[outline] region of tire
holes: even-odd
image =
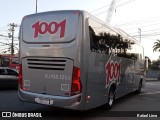
[[[111,87],[109,92],[108,99],[107,108],[110,110],[112,108],[115,98],[115,89],[112,87]]]
[[[138,89],[136,91],[137,94],[140,94],[141,93],[142,85],[142,81],[140,81]]]

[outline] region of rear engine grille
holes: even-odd
[[[27,59],[28,64],[28,68],[33,69],[49,70],[64,70],[66,65],[66,60],[58,59],[44,58],[35,58],[37,59],[31,58],[33,59]]]

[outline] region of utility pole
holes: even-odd
[[[140,43],[141,41],[141,28],[138,28],[140,36]]]
[[[9,32],[9,38],[12,38],[11,47],[11,53],[13,56],[14,52],[14,35],[15,27],[18,27],[18,25],[14,23],[10,23],[9,25],[10,27],[9,31],[11,31],[11,35]]]
[[[160,55],[159,57],[159,72],[160,70]],[[160,79],[160,74],[159,77],[158,79]]]
[[[37,0],[36,1],[36,14],[37,12]]]

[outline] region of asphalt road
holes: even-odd
[[[132,119],[137,119],[137,115],[143,115],[149,114],[157,116],[160,115],[160,82],[156,81],[152,82],[153,81],[147,82],[146,83],[146,87],[143,89],[141,94],[136,94],[132,93],[121,98],[115,101],[115,103],[111,111],[103,109],[102,108],[102,107],[83,112],[77,111],[68,110],[60,109],[42,105],[29,103],[23,103],[19,101],[16,89],[11,89],[9,88],[0,90],[0,112],[8,111],[9,112],[17,112],[24,113],[28,111],[29,112],[34,112],[36,113],[37,111],[41,113],[42,117],[41,119],[50,119],[57,120],[68,119],[79,120],[77,119],[84,120],[116,120],[127,119],[125,120]],[[153,116],[152,115],[152,119],[157,120],[155,119],[160,120],[160,118],[153,118]],[[148,117],[144,117],[141,119],[151,119]]]

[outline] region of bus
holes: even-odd
[[[113,105],[115,99],[119,98],[127,94],[135,91],[139,94],[144,86],[145,81],[144,76],[144,55],[143,46],[136,40],[121,30],[107,25],[97,18],[85,11],[77,10],[63,10],[61,11],[51,11],[28,15],[25,16],[22,20],[19,34],[20,48],[19,56],[20,60],[19,71],[19,85],[18,94],[21,101],[47,105],[61,108],[77,110],[87,110],[104,105],[105,107],[110,109]]]
[[[0,57],[0,67],[6,67],[15,68],[16,69],[19,65],[18,60],[18,56],[17,55],[5,54],[1,54]]]

